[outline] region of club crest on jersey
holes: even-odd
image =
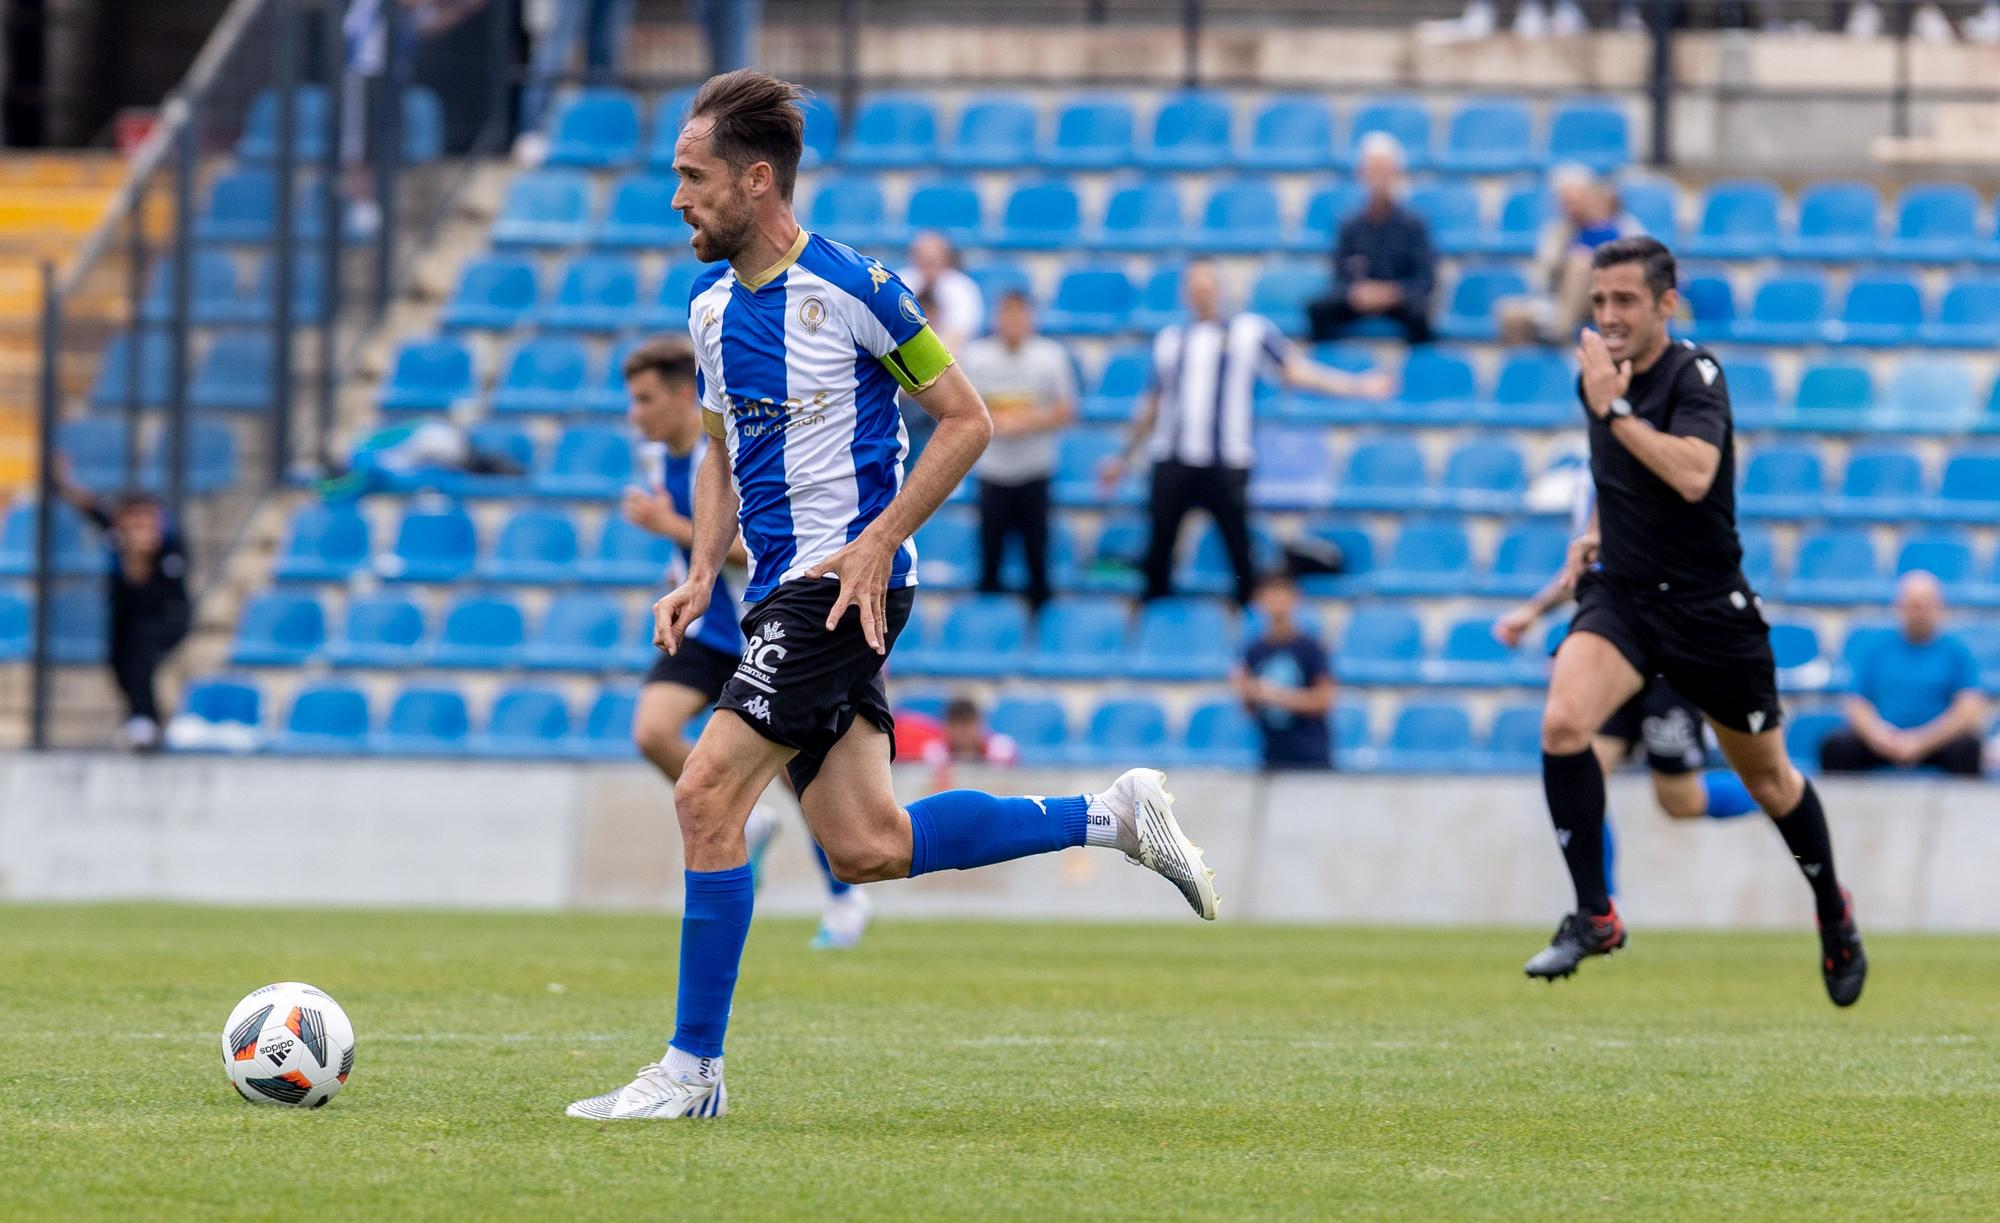
[[[873,291],[877,292],[890,279],[891,273],[878,262],[871,260],[868,269],[868,274],[873,286]]]
[[[816,334],[826,322],[826,307],[824,302],[819,296],[808,296],[802,302],[799,308],[799,320],[809,334]]]
[[[911,322],[918,325],[923,325],[927,321],[921,308],[914,297],[906,291],[901,297],[899,305],[902,315]]]

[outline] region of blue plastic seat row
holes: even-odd
[[[165,487],[170,440],[164,427],[154,432],[129,481],[126,472],[130,450],[125,419],[99,416],[65,422],[58,430],[57,447],[71,462],[74,478],[85,488],[104,493],[118,491],[131,484],[157,491]],[[183,481],[186,491],[199,495],[216,492],[236,484],[239,469],[237,440],[234,431],[225,425],[197,419],[188,423]]]
[[[1697,258],[1765,258],[1775,253],[1790,258],[1827,261],[1879,259],[1945,263],[1974,259],[1992,262],[2000,257],[2000,212],[1982,234],[1979,218],[1983,208],[1981,197],[1963,183],[1921,182],[1905,188],[1887,216],[1878,190],[1869,183],[1842,180],[1821,182],[1805,188],[1797,198],[1796,219],[1787,224],[1785,200],[1776,184],[1762,179],[1732,179],[1715,183],[1702,195],[1698,222],[1685,252]]]
[[[556,595],[543,618],[531,628],[518,603],[494,595],[466,595],[451,602],[433,627],[418,602],[395,594],[359,598],[350,603],[342,630],[333,632],[323,605],[313,594],[281,589],[257,596],[244,607],[230,656],[238,666],[296,666],[318,657],[339,666],[398,669],[416,666],[480,669],[511,668],[588,671],[643,670],[655,658],[650,617],[628,614],[615,599],[602,594],[574,592]]]
[[[1691,336],[1706,342],[1731,341],[1781,345],[1826,344],[1873,346],[1990,347],[2000,342],[2000,276],[1971,274],[1951,282],[1932,308],[1927,308],[1921,284],[1911,273],[1893,269],[1862,269],[1837,295],[1825,275],[1816,271],[1780,272],[1759,283],[1745,309],[1740,308],[1733,280],[1724,269],[1694,265],[1683,269],[1682,284],[1692,317]]]
[[[256,258],[247,294],[235,256],[225,250],[197,246],[191,251],[190,319],[201,326],[268,323],[274,317],[278,266],[276,258]],[[293,259],[292,314],[296,323],[320,322],[326,309],[323,262],[315,256]],[[171,318],[175,302],[176,281],[174,261],[164,255],[156,259],[150,270],[139,316],[148,324],[164,323]]]
[[[559,97],[549,119],[546,164],[559,167],[612,168],[631,166],[643,161],[657,170],[670,171],[675,143],[694,90],[681,88],[661,94],[647,113],[638,98],[618,88],[592,87]],[[838,136],[838,111],[830,101],[817,95],[807,98],[801,106],[805,122],[802,168],[812,169],[832,156]]]
[[[378,551],[368,519],[351,505],[303,507],[293,515],[273,573],[279,582],[339,582],[369,570],[393,582],[447,582],[477,579],[493,582],[658,586],[673,556],[672,543],[611,515],[586,547],[568,516],[541,510],[520,510],[503,527],[482,561],[476,526],[461,506],[410,505],[401,516],[394,536]]]
[[[401,130],[404,162],[417,163],[435,160],[443,154],[444,120],[442,101],[433,90],[419,85],[404,85]],[[301,167],[316,168],[325,155],[329,121],[329,97],[323,85],[307,84],[298,87],[294,95],[294,126],[291,144]],[[279,138],[279,91],[267,88],[255,95],[236,146],[237,158],[247,164],[275,161]]]
[[[57,591],[50,608],[49,658],[61,665],[102,665],[108,653],[108,611],[104,595],[96,588],[74,588]],[[32,658],[34,604],[26,590],[0,587],[0,664],[22,662]],[[11,572],[5,564],[0,562],[0,576]]]
[[[625,759],[635,755],[629,735],[637,693],[622,687],[603,689],[580,716],[573,714],[561,692],[529,684],[509,687],[497,695],[484,721],[476,730],[465,697],[454,687],[425,684],[402,688],[377,723],[365,691],[347,683],[322,681],[302,686],[263,746],[273,753],[304,755],[482,755],[517,758]],[[261,735],[265,701],[254,679],[213,676],[192,686],[183,705],[186,713],[217,725],[235,725]]]
[[[642,285],[640,268],[633,257],[614,254],[585,255],[570,261],[544,286],[535,261],[520,255],[495,253],[466,263],[455,292],[444,308],[441,321],[448,328],[508,329],[527,324],[551,331],[606,332],[634,329],[685,330],[689,297],[702,265],[691,260],[670,263],[657,286]]]
[[[275,362],[268,330],[223,332],[213,336],[205,348],[191,347],[188,404],[199,410],[260,413],[271,410],[274,392]],[[91,406],[101,410],[121,410],[134,395],[142,409],[168,406],[172,391],[170,336],[165,330],[149,329],[139,332],[137,387],[131,382],[132,332],[114,334],[100,356],[90,394]]]

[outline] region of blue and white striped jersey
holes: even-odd
[[[646,443],[640,448],[643,470],[651,491],[667,495],[677,512],[692,518],[694,503],[694,480],[707,449],[707,437],[699,437],[688,453],[676,457],[664,443]],[[740,628],[741,611],[732,595],[727,577],[719,577],[708,610],[687,632],[689,639],[731,655],[740,655],[744,646]],[[685,561],[690,550],[683,546],[677,550],[679,561]]]
[[[1150,388],[1158,396],[1150,456],[1156,461],[1174,460],[1193,466],[1221,466],[1246,469],[1254,464],[1254,401],[1258,376],[1281,373],[1292,344],[1270,320],[1250,312],[1221,319],[1174,324],[1160,331],[1154,342]]]
[[[880,515],[900,489],[908,446],[897,402],[898,386],[921,391],[952,363],[905,284],[880,263],[836,242],[803,232],[786,257],[762,275],[745,279],[723,264],[698,277],[691,294],[690,315],[705,429],[728,446],[752,574],[743,599],[752,604],[852,541]],[[894,561],[889,587],[915,585],[916,553],[906,540]]]

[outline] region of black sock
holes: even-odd
[[[1586,915],[1603,916],[1611,911],[1604,865],[1605,786],[1601,768],[1594,751],[1587,749],[1572,755],[1542,754],[1545,793],[1552,821],[1577,893],[1578,910]]]
[[[1811,781],[1806,779],[1800,800],[1792,812],[1773,821],[1813,890],[1821,924],[1830,928],[1839,924],[1845,916],[1845,903],[1835,872],[1829,834],[1820,802]]]

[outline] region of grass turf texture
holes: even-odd
[[[1823,999],[1810,934],[1700,936],[1637,930],[1632,950],[1552,987],[1524,980],[1518,967],[1543,932],[881,922],[854,954],[810,954],[805,923],[760,920],[751,938],[731,1034],[732,1115],[719,1123],[590,1124],[560,1115],[567,1101],[618,1085],[660,1049],[669,1026],[675,921],[664,917],[320,913],[139,906],[0,907],[0,1218],[299,1216],[620,1218],[1267,1217],[1991,1217],[2000,1212],[2000,939],[1875,936],[1876,971],[1858,1008],[1838,1013]],[[346,1092],[317,1113],[250,1106],[237,1098],[220,1071],[219,1025],[241,993],[282,977],[317,983],[343,1003],[358,1027],[358,1066]]]

